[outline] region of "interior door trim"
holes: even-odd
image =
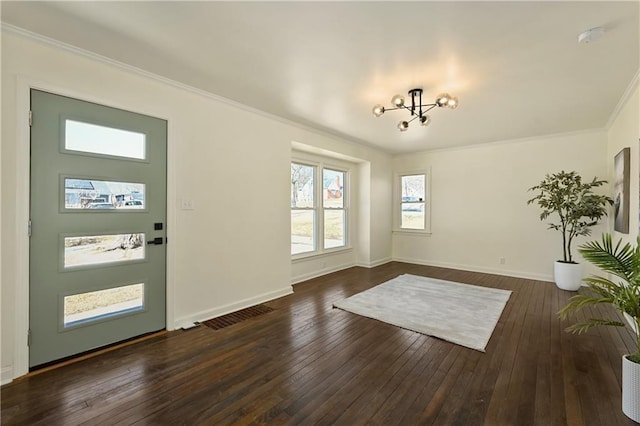
[[[177,140],[170,113],[164,109],[158,109],[156,105],[124,105],[108,97],[110,95],[87,94],[22,75],[18,75],[16,81],[16,156],[15,161],[16,171],[15,194],[15,242],[16,270],[14,286],[13,362],[10,371],[3,371],[2,384],[8,383],[14,379],[29,373],[29,352],[28,341],[29,319],[29,238],[28,234],[30,186],[30,129],[29,125],[30,95],[32,89],[44,91],[59,95],[151,116],[167,121],[167,241],[176,241],[175,234],[177,195],[176,197],[176,182],[175,145],[173,141]],[[174,305],[175,297],[175,263],[176,255],[175,244],[166,244],[166,330],[176,330]]]

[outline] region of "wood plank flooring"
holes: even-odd
[[[555,314],[573,293],[559,290],[551,283],[393,262],[373,269],[352,268],[295,285],[294,294],[268,303],[275,311],[220,330],[204,327],[172,332],[40,374],[20,379],[1,388],[1,421],[7,425],[85,425],[138,424],[169,425],[284,424],[357,425],[636,425],[621,412],[621,354],[628,353],[634,344],[629,330],[606,327],[577,337],[562,331],[570,322],[561,322]],[[405,273],[514,291],[484,353],[332,308],[332,303]],[[598,315],[617,315],[604,306],[593,310]]]

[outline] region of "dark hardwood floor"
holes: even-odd
[[[560,322],[555,314],[572,294],[559,290],[551,283],[393,262],[373,269],[353,268],[295,285],[295,294],[267,303],[275,311],[217,331],[203,326],[184,331],[175,331],[49,371],[20,379],[1,388],[1,424],[38,425],[115,424],[196,425],[256,424],[391,425],[635,425],[621,413],[621,355],[629,352],[633,342],[629,330],[605,327],[577,337],[562,331],[570,322]],[[479,352],[333,308],[332,303],[404,273],[413,274],[514,291],[484,353]],[[608,309],[598,308],[598,314],[609,314]]]

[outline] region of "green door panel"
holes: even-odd
[[[31,170],[30,216],[32,223],[30,242],[29,324],[30,332],[29,365],[33,367],[150,332],[165,329],[166,295],[166,169],[167,123],[163,120],[32,89]],[[148,244],[156,239],[159,244]]]

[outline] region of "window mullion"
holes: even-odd
[[[316,190],[317,216],[318,217],[317,224],[316,232],[317,238],[317,249],[321,254],[324,250],[324,208],[323,187],[324,187],[322,178],[323,174],[324,167],[323,163],[320,163],[316,171],[316,182],[319,182],[316,186]]]

